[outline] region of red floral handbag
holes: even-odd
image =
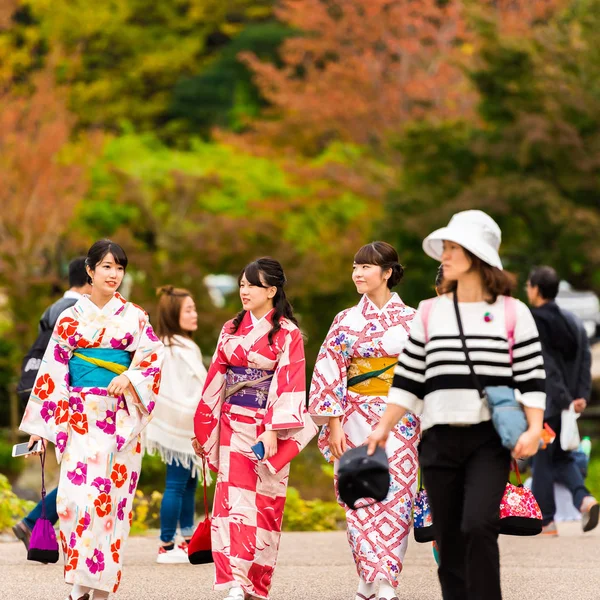
[[[514,485],[508,481],[500,506],[500,533],[506,535],[529,536],[540,534],[542,530],[542,514],[538,504],[531,490],[523,486],[516,460],[513,460],[513,468],[516,474],[518,485]]]
[[[207,474],[205,458],[203,456],[203,479],[204,497],[205,519],[198,524],[197,528],[192,537],[188,546],[188,559],[191,564],[205,564],[214,562],[212,554],[211,535],[211,520],[209,516],[209,512],[207,498],[207,484],[206,480]]]

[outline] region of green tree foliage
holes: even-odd
[[[91,192],[78,217],[91,237],[110,235],[123,242],[128,249],[135,278],[134,294],[137,302],[152,308],[155,287],[168,283],[189,287],[194,293],[201,310],[202,347],[211,354],[221,324],[239,309],[239,300],[235,294],[230,304],[220,311],[210,304],[202,280],[209,273],[237,274],[246,263],[260,256],[271,254],[283,262],[289,282],[289,294],[301,314],[303,327],[308,334],[310,354],[313,359],[334,313],[353,299],[350,275],[353,254],[363,241],[370,227],[369,215],[372,210],[367,201],[346,189],[333,186],[324,179],[304,178],[302,169],[291,173],[274,160],[251,155],[227,145],[194,140],[189,151],[169,149],[151,135],[140,136],[132,133],[113,140],[106,147],[103,158],[93,171]],[[336,170],[333,157],[319,165],[307,164],[305,169]],[[347,152],[345,160],[357,160],[352,152]],[[344,152],[334,157],[339,161]]]
[[[243,29],[246,23],[264,20],[271,15],[273,0],[178,0],[159,2],[152,0],[27,0],[47,43],[61,52],[65,58],[59,72],[62,82],[70,86],[73,111],[80,117],[82,125],[116,129],[124,121],[130,121],[139,128],[150,129],[164,124],[173,89],[179,78],[196,74],[209,57]]]
[[[430,290],[436,269],[431,261],[414,252],[418,240],[436,227],[444,224],[453,212],[467,208],[482,208],[497,218],[504,232],[503,251],[507,266],[521,275],[521,282],[532,264],[548,263],[556,266],[562,276],[576,285],[600,289],[600,253],[596,242],[600,225],[600,189],[598,185],[600,170],[600,89],[597,82],[600,75],[600,38],[596,35],[600,20],[600,1],[590,0],[578,4],[552,21],[535,27],[533,37],[524,38],[502,33],[493,21],[481,16],[473,23],[478,36],[479,50],[467,73],[479,95],[479,119],[471,121],[425,122],[412,124],[396,141],[403,158],[403,166],[395,193],[389,195],[386,215],[402,225],[395,233],[395,238],[405,255],[415,259],[420,274],[416,291],[421,295]],[[393,229],[383,226],[384,234],[394,236]]]
[[[253,82],[250,71],[238,58],[240,53],[249,51],[258,56],[264,61],[277,62],[277,50],[285,39],[292,35],[293,30],[275,21],[250,25],[220,51],[218,55],[197,75],[179,80],[174,89],[168,117],[177,121],[170,126],[178,131],[189,132],[196,135],[207,135],[214,126],[240,131],[244,129],[248,117],[256,117],[261,109],[265,107],[265,102]]]

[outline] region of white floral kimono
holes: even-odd
[[[150,419],[159,387],[163,346],[152,330],[146,312],[124,299],[117,293],[101,310],[86,295],[60,316],[47,349],[20,427],[26,433],[38,435],[55,444],[60,473],[57,501],[66,582],[111,592],[118,590],[121,577],[121,551],[128,536],[132,518],[132,505],[141,466],[140,433]],[[106,387],[118,372],[123,372],[132,384],[123,397],[109,396]]]
[[[342,312],[337,315],[322,346],[316,362],[309,397],[309,411],[316,422],[327,423],[329,417],[340,417],[348,448],[361,446],[378,424],[386,406],[387,395],[393,376],[393,368],[406,342],[415,310],[405,305],[396,293],[380,311],[365,294],[358,305]],[[348,537],[359,575],[365,581],[371,583],[381,579],[389,581],[395,588],[398,584],[412,519],[411,512],[418,468],[417,447],[420,427],[418,418],[408,412],[389,437],[386,447],[390,468],[390,489],[386,500],[353,511],[340,502],[346,510]],[[329,447],[329,428],[324,424],[319,437],[319,447],[328,462],[333,460]],[[355,375],[379,371],[377,363],[382,361],[389,365],[382,374],[353,385],[348,385]]]

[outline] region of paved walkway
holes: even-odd
[[[559,524],[560,537],[553,539],[501,537],[502,571],[505,600],[600,600],[600,530],[582,536],[577,523]],[[357,578],[344,532],[325,533],[287,533],[283,535],[279,564],[275,576],[271,600],[353,600]],[[220,600],[225,594],[212,591],[211,586],[213,574],[212,565],[156,565],[154,561],[157,541],[153,538],[135,537],[130,539],[126,552],[123,585],[114,600]],[[62,567],[58,565],[45,566],[27,562],[24,547],[19,543],[0,543],[0,600],[65,600],[69,589],[62,581]],[[411,543],[406,557],[402,583],[398,593],[399,600],[439,600],[441,596],[430,546]]]

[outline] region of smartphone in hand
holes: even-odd
[[[263,460],[265,455],[265,450],[263,442],[258,442],[258,443],[252,446],[251,447],[251,448],[258,460]]]
[[[29,442],[25,442],[14,445],[12,451],[12,457],[19,457],[26,456],[33,453],[37,452],[41,450],[41,440],[37,440],[29,449]]]

